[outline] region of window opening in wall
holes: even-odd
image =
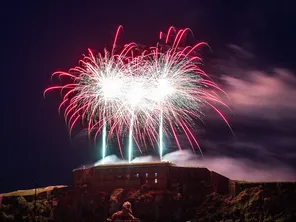
[[[156,184],[158,182],[156,178],[155,181]]]
[[[146,177],[148,177],[148,173],[146,173]]]
[[[138,174],[137,172],[136,177],[139,177],[139,173]]]
[[[159,176],[158,175],[158,173],[155,173],[155,177]]]

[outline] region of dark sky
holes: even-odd
[[[54,93],[44,99],[42,95],[44,89],[52,84],[50,80],[51,73],[57,70],[67,70],[75,65],[87,48],[100,49],[111,45],[117,26],[121,24],[125,27],[119,42],[137,41],[147,45],[156,43],[159,30],[165,30],[171,25],[181,28],[188,27],[193,30],[196,40],[204,40],[209,43],[213,51],[206,60],[206,70],[217,75],[219,81],[231,98],[233,113],[226,113],[237,137],[232,138],[220,119],[210,114],[207,118],[209,123],[205,131],[197,132],[206,154],[212,158],[210,166],[222,164],[227,171],[231,159],[237,166],[240,161],[247,165],[265,164],[262,168],[262,172],[272,167],[275,176],[265,178],[277,180],[277,175],[288,175],[280,178],[295,179],[296,145],[296,90],[295,61],[296,55],[295,6],[289,0],[277,1],[225,1],[219,0],[201,1],[197,0],[187,1],[73,1],[24,1],[20,3],[5,3],[1,5],[1,29],[0,42],[1,46],[2,96],[1,103],[2,129],[0,171],[1,178],[0,192],[34,187],[34,181],[40,186],[56,184],[71,184],[71,170],[76,167],[96,160],[95,150],[74,140],[71,144],[62,116],[58,116],[57,107],[60,97]]]

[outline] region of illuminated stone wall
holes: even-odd
[[[217,173],[212,172],[205,168],[191,167],[179,167],[167,162],[150,163],[125,164],[111,165],[102,165],[86,169],[73,170],[73,187],[79,187],[86,184],[89,188],[96,191],[103,190],[111,190],[115,188],[139,188],[143,185],[146,184],[155,189],[169,189],[175,186],[198,187],[202,187],[207,193],[214,192],[222,194],[231,194],[230,180],[227,178]]]
[[[153,188],[158,189],[163,189],[167,188],[168,184],[167,185],[168,180],[167,178],[169,170],[170,164],[168,163],[144,163],[142,164],[133,164],[111,165],[103,165],[95,167],[88,169],[79,169],[73,171],[73,186],[76,187],[86,184],[92,189],[100,189],[105,190],[117,188],[121,187],[126,188],[137,188],[144,184],[147,184]]]

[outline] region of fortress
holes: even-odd
[[[164,190],[172,188],[176,186],[182,187],[187,186],[191,186],[205,188],[206,186],[209,192],[215,192],[221,194],[233,194],[234,182],[228,178],[217,173],[209,170],[207,168],[189,167],[181,167],[169,162],[148,162],[144,163],[116,164],[108,164],[95,166],[87,168],[74,169],[72,175],[73,183],[73,187],[76,188],[87,185],[90,190],[111,190],[115,188],[140,188],[143,184],[154,189],[159,189]]]

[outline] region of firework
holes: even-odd
[[[105,50],[103,54],[94,55],[89,49],[89,55],[84,57],[78,66],[67,72],[57,72],[52,75],[70,77],[71,83],[48,88],[45,92],[54,89],[60,89],[64,92],[60,108],[65,106],[64,114],[70,133],[76,123],[80,120],[87,123],[88,132],[96,131],[95,137],[102,131],[102,159],[106,154],[106,138],[116,137],[122,155],[120,139],[128,135],[129,140],[128,147],[128,160],[132,161],[133,145],[133,140],[141,152],[141,144],[158,144],[160,159],[163,154],[163,137],[173,135],[178,147],[182,149],[181,145],[177,136],[178,132],[184,133],[192,148],[197,147],[201,149],[192,131],[194,119],[200,119],[202,115],[202,107],[206,105],[214,109],[223,119],[229,125],[222,113],[214,105],[218,103],[226,106],[215,91],[222,91],[209,77],[205,72],[200,69],[201,59],[193,53],[197,48],[207,44],[202,42],[192,46],[178,47],[188,29],[181,30],[177,33],[172,45],[164,50],[161,46],[152,47],[144,51],[139,51],[134,43],[127,44],[120,52],[115,53],[116,40],[121,27],[118,28],[111,53]],[[167,43],[171,32],[175,31],[172,26],[168,31],[165,41]],[[162,32],[159,37],[162,38]]]

